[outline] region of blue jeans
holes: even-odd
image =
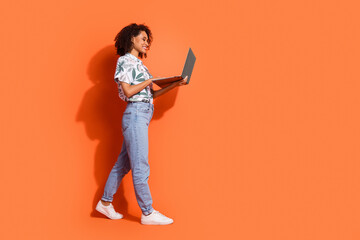
[[[131,168],[134,187],[137,201],[144,215],[148,215],[153,211],[152,204],[152,199],[148,183],[148,180],[150,172],[150,168],[148,162],[148,126],[152,117],[154,108],[152,103],[137,102],[133,103],[129,102],[123,114],[122,123],[122,128],[124,139],[121,152],[118,157],[117,161],[111,171],[107,180],[102,198],[103,201],[112,202],[113,196],[116,192],[122,179],[129,171]]]

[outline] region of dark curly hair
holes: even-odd
[[[153,40],[151,31],[147,25],[141,24],[132,23],[122,29],[116,36],[114,40],[115,42],[115,46],[118,55],[122,56],[131,51],[133,47],[133,44],[131,40],[133,36],[134,37],[138,36],[140,33],[140,31],[144,31],[147,33],[148,37],[148,45],[149,43],[148,49],[150,49],[150,47],[152,40]],[[143,59],[143,54],[144,55],[146,59],[147,55],[148,54],[139,53],[139,57]]]

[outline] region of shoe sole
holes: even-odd
[[[146,225],[169,225],[173,223],[173,221],[168,223],[159,223],[149,222],[145,222],[141,221],[141,224]]]
[[[98,207],[96,207],[96,210],[101,213],[107,217],[112,220],[116,220],[124,218],[123,217],[122,215],[121,218],[112,218],[109,216],[108,215],[106,212],[102,211],[102,209],[98,209]]]

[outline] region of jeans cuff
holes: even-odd
[[[149,210],[143,211],[143,214],[146,216],[150,214],[155,210],[151,207]]]
[[[111,202],[114,200],[111,198],[102,197],[101,200],[107,202]]]

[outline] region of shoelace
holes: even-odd
[[[162,217],[166,217],[158,211],[154,210],[154,214],[161,216]]]

